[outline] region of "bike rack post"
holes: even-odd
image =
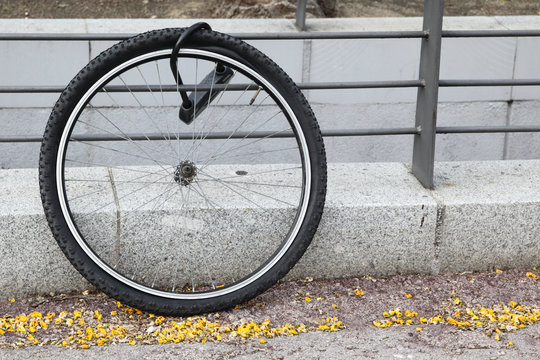
[[[433,177],[438,96],[441,43],[444,0],[424,0],[424,7],[423,30],[427,33],[427,37],[422,39],[419,72],[419,78],[423,83],[423,87],[418,87],[415,126],[419,133],[414,135],[414,141],[412,167],[412,172],[425,188],[433,188]]]
[[[297,2],[296,15],[296,25],[299,29],[303,31],[305,30],[306,12],[307,0],[298,0]]]

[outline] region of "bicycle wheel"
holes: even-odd
[[[181,118],[179,87],[169,67],[172,49],[183,29],[166,29],[142,34],[115,45],[98,56],[79,72],[60,96],[49,118],[40,151],[40,185],[42,200],[49,225],[63,252],[80,273],[99,289],[124,303],[153,313],[183,315],[221,310],[245,301],[261,293],[285,275],[302,255],[312,239],[322,214],[326,185],[326,166],[323,142],[316,120],[305,98],[283,70],[255,48],[235,38],[208,30],[200,30],[192,35],[178,54],[177,66],[191,97],[205,99],[193,108],[191,122]],[[227,81],[219,83],[212,80],[226,73]]]

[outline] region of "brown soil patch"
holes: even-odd
[[[345,327],[344,331],[362,332],[366,329],[374,329],[374,321],[390,319],[383,314],[399,308],[404,314],[408,311],[417,313],[410,326],[394,326],[379,330],[390,332],[400,328],[410,334],[410,341],[420,344],[465,349],[478,345],[496,348],[506,344],[508,333],[519,332],[523,329],[509,327],[500,322],[483,320],[483,326],[452,326],[446,320],[448,316],[464,322],[467,307],[478,313],[480,308],[499,309],[506,307],[511,311],[524,307],[540,313],[540,284],[538,270],[509,270],[505,272],[448,274],[436,276],[407,276],[403,275],[386,278],[363,277],[334,280],[313,280],[282,282],[251,301],[224,312],[205,314],[191,319],[167,317],[161,320],[162,326],[189,321],[196,322],[200,319],[233,328],[239,324],[252,322],[259,324],[269,320],[274,328],[303,325],[309,331],[330,331],[320,327],[340,321]],[[90,326],[96,327],[100,323],[127,328],[127,337],[110,339],[106,344],[134,339],[139,343],[157,343],[160,338],[151,336],[149,328],[158,329],[154,323],[156,316],[124,307],[118,308],[117,303],[101,293],[88,294],[61,294],[48,297],[16,299],[13,303],[5,299],[0,302],[0,322],[13,317],[39,312],[44,316],[49,313],[55,313],[57,318],[64,310],[66,314],[61,322],[51,321],[48,329],[40,329],[32,335],[41,342],[58,345],[65,341],[67,347],[79,347],[76,332]],[[28,340],[29,333],[7,332],[0,338],[0,347],[31,346],[33,342]],[[445,335],[449,332],[468,332],[475,336],[460,336],[460,342],[449,342]],[[430,323],[420,324],[420,317],[428,319],[440,315],[445,320],[438,324]],[[241,336],[233,337],[222,333],[223,341],[236,343],[246,341]],[[79,311],[86,323],[81,327],[77,323],[81,319],[73,316]],[[185,341],[204,342],[201,338],[194,337]],[[495,328],[503,329],[498,342]],[[73,325],[66,325],[68,317],[76,320]],[[527,321],[525,327],[534,326],[535,321]],[[97,312],[103,316],[96,320]],[[455,315],[458,310],[462,315]]]
[[[39,1],[30,0],[0,0],[0,18],[167,18],[209,18],[224,17],[228,18],[245,17],[294,17],[296,0],[208,0],[204,1],[192,0],[46,0]],[[322,17],[381,17],[422,16],[423,0],[365,0],[361,1],[345,0],[308,0],[308,10],[309,16]],[[445,0],[445,16],[498,15],[538,15],[540,11],[540,0]]]

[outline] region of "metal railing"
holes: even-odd
[[[387,135],[414,135],[414,141],[412,167],[414,174],[426,188],[433,188],[433,172],[436,134],[495,133],[524,132],[540,132],[540,126],[464,126],[436,127],[437,114],[438,92],[439,87],[506,86],[529,86],[540,85],[540,79],[467,79],[449,80],[439,79],[441,38],[503,37],[540,37],[540,30],[474,30],[442,31],[443,0],[425,0],[423,29],[419,31],[337,32],[311,32],[307,31],[286,33],[252,33],[230,34],[244,40],[287,40],[310,39],[378,39],[417,38],[421,39],[419,80],[372,81],[322,82],[298,83],[299,88],[305,90],[334,89],[405,88],[418,88],[416,107],[415,126],[402,128],[349,129],[323,130],[323,136],[328,137]],[[82,33],[60,34],[8,33],[0,35],[0,41],[100,41],[123,40],[137,34],[88,34]],[[64,87],[48,86],[0,86],[0,93],[60,93]],[[302,30],[306,30],[306,0],[298,0],[296,25]],[[0,136],[0,142],[41,142],[41,136]],[[246,84],[238,84],[239,88],[245,89]],[[184,90],[191,90],[190,86],[186,85]],[[123,91],[112,88],[107,91]],[[148,87],[141,87],[142,92]]]

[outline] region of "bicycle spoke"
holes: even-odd
[[[298,150],[298,147],[290,147],[288,148],[277,149],[271,150],[267,150],[252,152],[244,153],[246,154],[228,155],[226,156],[227,160],[244,157],[258,155],[270,153],[280,152],[281,151]],[[213,158],[213,160],[219,159],[225,157],[225,155],[218,155]],[[204,159],[207,160],[209,159]]]
[[[204,255],[202,251],[202,248],[203,244],[199,241],[200,246],[198,247],[199,253],[200,258],[205,266],[208,278],[209,278],[214,289],[215,285],[206,261],[204,259]],[[185,201],[189,202],[190,195],[190,191],[192,191],[196,193],[196,191],[193,186],[189,186],[188,189],[187,200]],[[184,216],[184,226],[187,228],[186,220]],[[203,220],[207,225],[208,228],[209,226],[206,220],[202,217]]]
[[[176,287],[176,280],[178,272],[179,267],[179,263],[178,259],[180,258],[181,254],[178,254],[182,248],[182,247],[183,246],[180,245],[176,246],[177,250],[177,257],[175,270],[175,274],[173,280],[172,292],[174,292]],[[178,211],[180,215],[182,213],[185,206],[185,200],[183,192],[181,188],[180,189],[182,203],[179,210]],[[185,238],[184,233],[182,237],[183,241]],[[185,222],[184,224],[184,229],[185,227]]]
[[[160,161],[155,160],[152,158],[137,155],[123,151],[116,149],[95,144],[80,140],[73,140],[74,142],[83,144],[88,146],[100,148],[101,149],[110,151],[115,152],[120,154],[124,154],[129,156],[151,161],[158,164],[167,165],[168,167],[168,164]]]
[[[268,123],[278,115],[281,113],[281,110],[280,110],[262,123],[254,129],[248,133],[242,138],[237,142],[237,145],[242,142],[251,135]],[[215,156],[214,159],[223,157],[221,156]],[[231,136],[233,135],[232,133]]]
[[[252,83],[247,86],[246,87],[243,91],[235,100],[232,105],[228,107],[227,111],[219,118],[214,122],[214,124],[206,134],[207,135],[204,135],[199,142],[200,145],[206,138],[215,128],[216,126],[222,122],[224,118],[228,115],[231,110],[233,106],[235,106],[242,97],[253,83]]]
[[[110,183],[110,179],[108,180],[95,180],[75,179],[66,179],[63,181],[70,182],[99,182]],[[101,192],[105,190],[108,190],[108,188],[102,188],[95,191],[85,194],[70,198],[70,201],[72,201]],[[153,174],[146,174],[137,177],[132,180],[136,180],[141,179],[143,178]],[[115,182],[118,183],[118,181]],[[66,191],[68,191],[67,188]]]
[[[264,208],[258,204],[248,198],[232,188],[229,185],[222,181],[212,177],[213,176],[207,175],[217,182],[219,184],[226,188],[227,188],[252,204],[256,206],[264,212],[277,219],[281,221],[283,221],[284,220],[280,218],[273,214],[268,211],[268,209]]]
[[[140,66],[136,66],[136,68],[138,72],[143,80],[147,88],[155,102],[158,107],[161,105],[155,96],[154,93],[151,89],[151,88],[139,67]],[[171,134],[168,124],[168,121],[165,121],[165,124],[167,132],[169,143],[171,143]],[[159,78],[160,84],[161,93],[163,97],[163,94],[161,85],[161,81]],[[171,144],[171,148],[174,152],[174,149]],[[158,79],[159,77],[159,68],[158,70]]]
[[[227,138],[213,153],[210,157],[210,158],[221,150],[226,143],[230,140],[233,135],[237,133],[237,132],[247,121],[258,109],[261,105],[269,96],[268,94],[267,97],[262,100],[255,108],[251,113],[249,113],[246,117],[235,129]]]
[[[259,138],[248,143],[231,148],[221,153],[220,157],[221,156],[232,151],[234,151],[244,147],[252,145],[256,143],[267,139],[284,132],[291,130],[291,128],[288,128],[283,130],[277,131],[266,136],[265,137]],[[204,162],[201,168],[203,169],[211,163],[209,162],[215,159],[211,156]]]
[[[214,84],[215,77],[217,68],[217,62],[214,66],[214,68],[212,78],[211,86],[208,99],[206,106],[208,108],[210,104],[210,101]],[[201,135],[203,130],[206,123],[206,121],[201,128],[201,129],[195,138],[193,143],[186,156],[186,158],[190,158],[190,156],[194,150],[195,146],[195,141],[199,136],[200,133]]]
[[[197,92],[198,78],[197,80],[198,74],[198,59],[195,59],[195,78],[194,85],[195,83],[194,95],[194,99],[197,99]],[[195,135],[195,129],[192,125],[192,146],[194,145]],[[193,117],[195,120],[196,108],[196,100],[193,105],[192,103],[193,111]],[[188,151],[188,155],[185,157],[188,158],[189,154],[189,149]]]
[[[133,128],[138,128],[138,127],[137,123],[133,122],[132,118],[132,114],[130,114],[126,111],[124,107],[120,106],[118,103],[112,96],[105,88],[102,88],[102,92],[107,95],[108,98],[112,101],[114,105],[113,109],[120,109]],[[165,153],[161,150],[157,150],[151,147],[147,146],[146,148],[150,149],[154,152],[160,152],[167,155],[167,156],[171,156],[169,155],[171,154]],[[148,143],[146,142],[152,143],[152,140],[150,140],[147,135],[146,137],[145,131],[143,128],[142,134],[146,139],[145,143]],[[92,109],[96,110],[99,114],[107,120],[108,119],[103,113],[99,112],[98,108],[94,107],[90,105]],[[176,163],[176,158],[172,157],[174,160]]]
[[[273,197],[259,192],[248,188],[246,187],[240,186],[233,182],[229,182],[222,180],[220,180],[211,176],[206,174],[206,175],[210,177],[214,180],[219,182],[226,183],[241,189],[246,190],[253,193],[269,198],[275,201],[283,203],[293,207],[298,206],[287,202]]]
[[[100,167],[107,167],[120,170],[124,170],[134,172],[152,174],[157,174],[161,175],[163,173],[159,172],[151,172],[138,169],[120,167],[116,166],[113,166],[106,164],[91,162],[85,162],[83,161],[66,158],[65,161],[70,162],[77,163],[85,165],[94,165],[93,167],[99,166]],[[169,171],[170,170],[164,169],[165,171]]]
[[[174,188],[174,182],[170,182],[164,191],[159,194],[159,195],[154,197],[133,209],[130,209],[131,214],[123,217],[123,222],[128,224],[130,220],[136,216],[136,211],[140,209],[146,205],[162,196]],[[151,221],[151,216],[146,216],[142,222],[137,227],[133,227],[132,230],[121,234],[117,241],[125,239],[128,236],[126,235],[133,234],[135,230],[137,233],[145,228],[141,225],[144,225]],[[168,198],[165,198],[164,200],[155,204],[149,212],[151,212],[164,205]],[[173,195],[179,190],[177,189]]]
[[[153,124],[158,131],[159,133],[163,133],[160,128],[154,120],[152,116],[150,116],[150,115],[146,109],[142,104],[140,101],[131,90],[132,89],[128,86],[124,80],[121,75],[118,75],[118,79],[125,85],[131,95],[137,103],[139,106],[139,108],[143,110],[147,117]],[[171,147],[173,153],[176,153],[177,157],[179,157],[179,154],[175,152],[175,149],[174,149],[169,141],[168,143]],[[167,140],[165,136],[162,139]]]
[[[207,135],[203,135],[206,127],[207,122],[209,122],[213,115],[220,102],[228,88],[231,82],[228,82],[223,90],[218,97],[216,101],[214,101],[210,111],[207,115],[207,119],[208,121],[204,123],[200,131],[201,138],[193,152],[198,149],[199,146],[219,123],[220,120],[214,122],[214,124],[206,134]],[[249,87],[247,87],[239,97],[236,101],[237,102],[241,97],[247,91]],[[234,70],[231,79],[237,74],[237,70]]]
[[[260,183],[255,182],[239,181],[227,181],[222,179],[216,178],[216,180],[221,180],[227,183],[232,184],[238,184],[257,185],[264,186],[277,187],[296,188],[302,188],[302,186],[288,185],[280,184]]]
[[[111,125],[119,130],[123,135],[116,134],[95,125],[89,123],[82,120],[79,120],[80,123],[84,124],[93,128],[107,133],[111,135],[116,136],[131,143],[140,150],[157,164],[160,163],[156,160],[145,151],[142,144],[139,144],[132,139],[120,129],[109,119],[96,108],[89,104],[90,107],[95,110],[107,120]],[[152,151],[156,151],[155,149],[151,149]],[[145,136],[149,141],[151,140]],[[77,139],[72,139],[75,141]]]
[[[136,269],[142,269],[141,264],[143,255],[147,253],[148,236],[144,236],[144,243],[142,251],[139,253]],[[137,208],[133,210],[131,210],[134,217],[134,215],[136,210],[140,209],[141,207],[145,205],[149,202],[159,198],[168,193],[174,188],[174,186],[168,186],[165,190],[149,201],[143,204]],[[165,197],[164,201],[156,202],[150,211],[150,213],[155,212],[159,209],[166,203],[169,198]],[[134,229],[138,229],[133,234],[135,238],[139,232],[145,227],[141,226],[139,227],[134,227]],[[152,216],[145,216],[142,225],[151,221]],[[131,279],[133,280],[137,274],[133,274]],[[172,195],[173,196],[178,191],[178,187]],[[124,222],[127,222],[128,219],[124,219]],[[171,183],[173,185],[175,184],[172,181]]]
[[[127,238],[127,236],[131,234],[135,234],[141,231],[140,229],[144,228],[144,225],[148,224],[151,220],[151,216],[146,216],[143,220],[138,227],[133,227],[132,229],[122,233],[117,239],[113,242],[116,243]],[[131,214],[122,218],[122,222],[127,225],[131,219],[135,216],[137,210],[141,208],[152,201],[162,196],[172,189],[170,186],[167,186],[166,190],[161,193],[157,196],[153,198],[142,204],[136,208],[131,210]],[[153,205],[152,211],[160,207],[167,201],[167,197],[166,199]],[[115,269],[122,260],[120,257],[117,262],[114,266]]]
[[[186,151],[186,147],[182,145],[182,143],[179,138],[178,135],[176,135],[178,147],[178,161],[182,160],[182,158],[187,160],[187,153],[189,152],[189,148],[188,146],[188,151]],[[180,107],[183,103],[183,101],[179,88],[178,70],[175,75],[175,79],[176,91],[179,97],[179,101]],[[182,121],[177,121],[177,134],[181,134],[181,127]],[[178,58],[176,64],[177,69],[181,68],[179,65],[180,58]],[[186,155],[182,157],[181,154],[186,154]]]
[[[137,189],[132,191],[129,193],[102,206],[86,214],[87,215],[94,213],[114,203],[118,200],[118,201],[123,199],[128,196],[133,194],[150,186],[156,183],[160,180],[164,178],[169,175],[168,174],[163,176],[154,182],[152,182]]]
[[[99,180],[79,179],[68,179],[64,181],[77,182],[92,182],[107,183],[111,181],[105,180]],[[140,181],[115,181],[115,183],[128,183],[132,184],[137,183],[144,183],[149,184],[147,183],[158,184],[169,184],[166,182],[158,182]]]
[[[165,102],[163,89],[162,82],[160,74],[159,65],[157,61],[157,60],[153,62],[155,63],[160,88],[160,92],[162,101],[162,105],[165,106]]]
[[[235,178],[241,178],[253,176],[263,174],[272,173],[281,171],[285,171],[297,169],[301,169],[303,167],[301,166],[295,166],[297,167],[292,167],[280,169],[275,169],[252,173],[248,173],[244,175],[239,175],[224,177],[218,179],[221,180]],[[209,180],[199,180],[199,182],[207,181],[211,181]],[[201,174],[207,176],[204,172],[201,172]]]
[[[192,190],[198,195],[210,206],[217,210],[214,206],[210,204],[209,200],[207,197],[200,193],[193,187]],[[212,285],[212,288],[215,289],[216,287],[215,283],[212,277],[211,273],[207,266],[207,273],[209,278]],[[210,228],[216,223],[217,219],[216,217],[213,217],[213,222],[209,224],[203,216],[203,220],[208,228]],[[202,247],[200,247],[200,251],[201,259],[203,258],[202,249]],[[199,188],[202,193],[202,190],[198,184]],[[221,214],[218,213],[218,214],[221,218]]]
[[[145,83],[146,87],[157,105],[159,106],[160,105],[159,102],[155,96],[153,91],[152,91],[150,86],[149,86],[148,82],[141,71],[139,66],[134,67],[136,68],[144,83]]]

